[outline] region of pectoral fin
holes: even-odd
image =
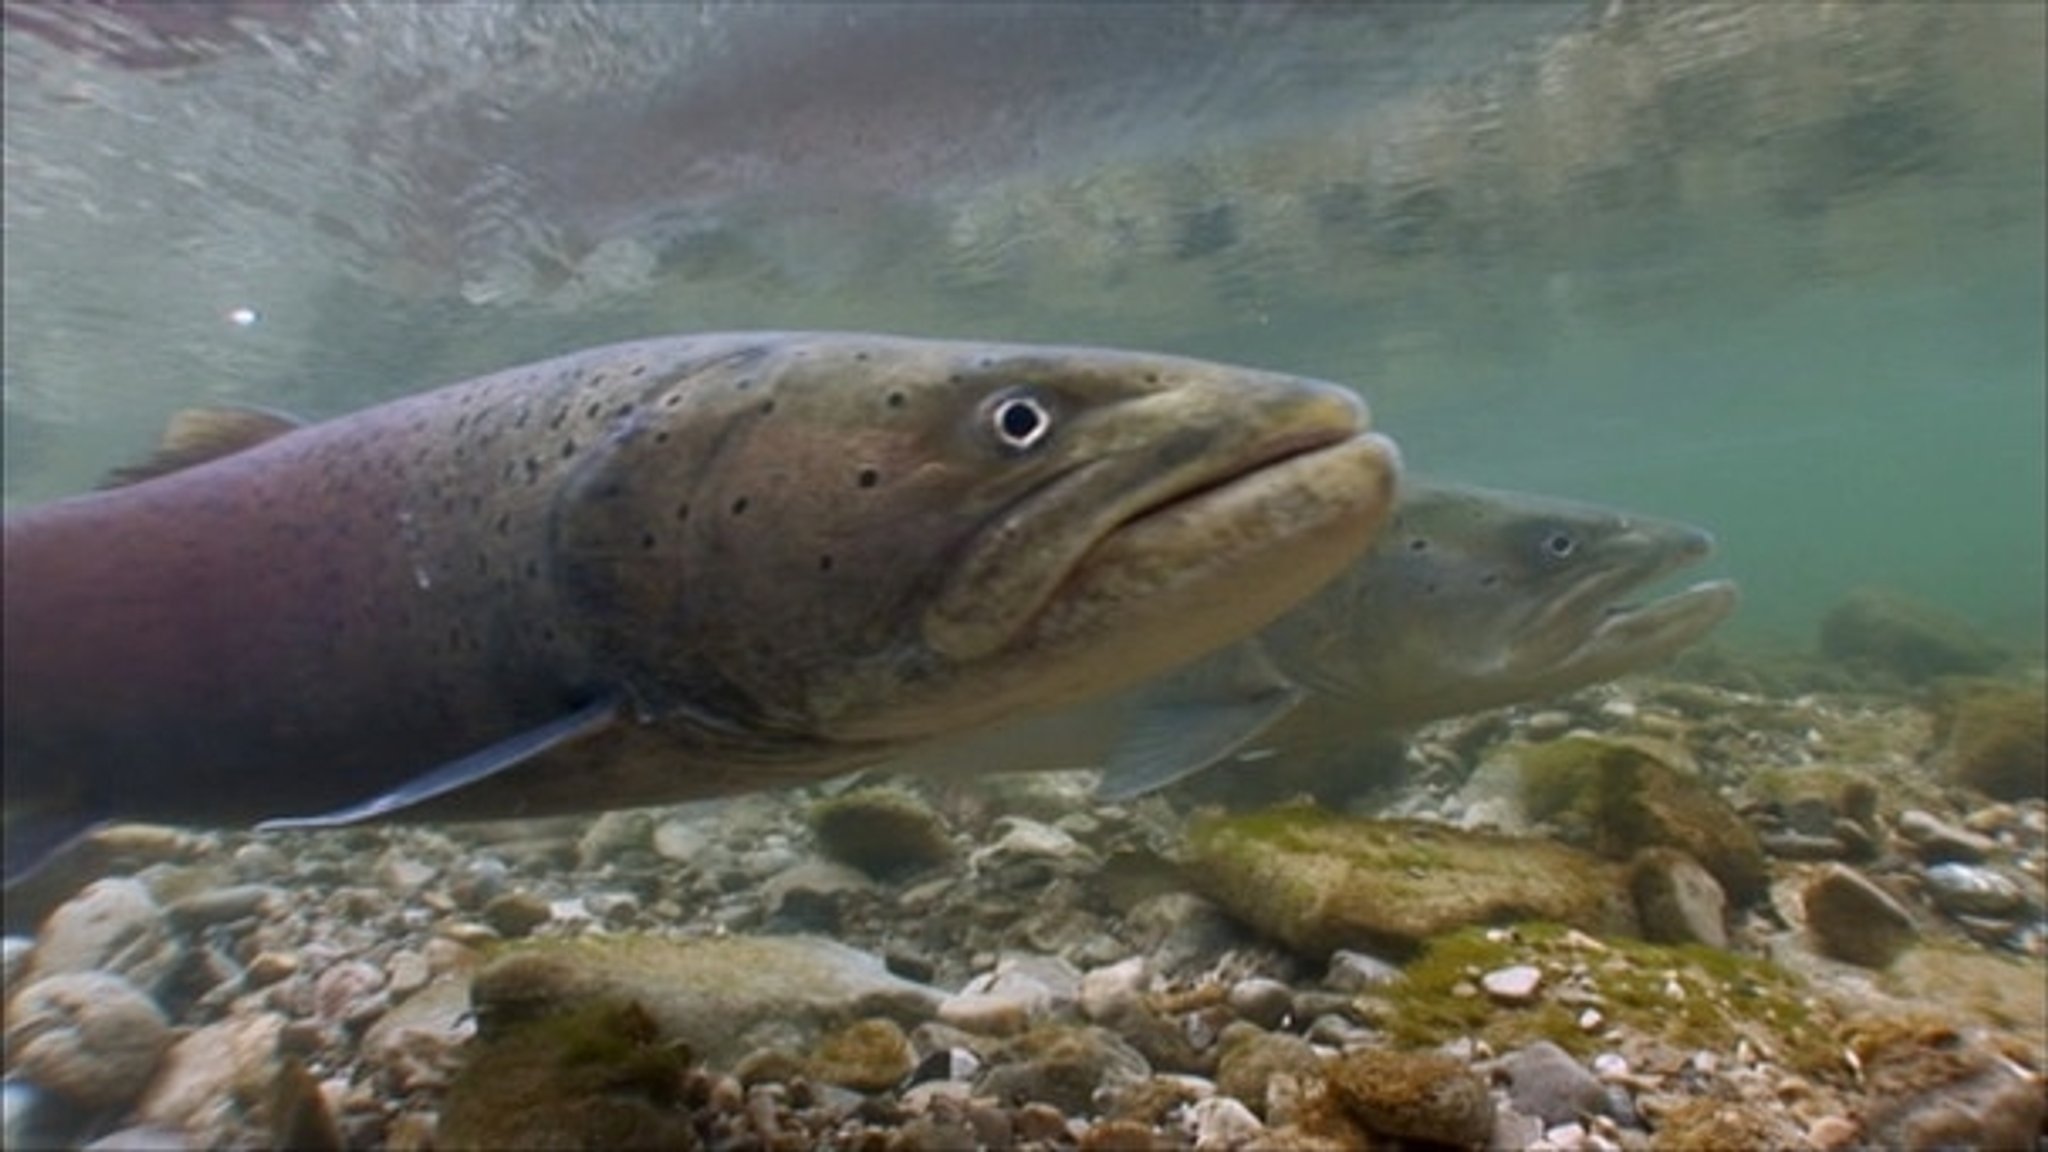
[[[1105,801],[1125,800],[1157,790],[1211,766],[1258,736],[1300,704],[1305,694],[1274,667],[1256,641],[1237,644],[1184,669],[1146,691],[1124,733],[1104,763],[1096,796]]]
[[[356,805],[314,816],[273,818],[256,825],[258,831],[333,828],[352,825],[387,816],[485,780],[553,750],[610,728],[625,715],[622,698],[608,695],[575,712],[441,766],[394,789]]]

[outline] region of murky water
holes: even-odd
[[[5,106],[5,465],[10,504],[73,492],[145,446],[171,410],[228,399],[327,415],[515,361],[637,334],[731,327],[840,327],[1157,347],[1306,371],[1356,384],[1420,472],[1622,503],[1712,526],[1748,596],[1737,630],[1798,644],[1848,587],[1883,583],[1958,611],[2022,649],[2042,649],[2048,580],[2048,347],[2044,347],[2048,11],[2038,4],[1249,6],[281,5],[236,3],[7,7]]]

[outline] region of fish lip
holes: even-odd
[[[1332,428],[1294,429],[1273,437],[1270,443],[1261,444],[1254,453],[1233,459],[1229,470],[1192,477],[1187,485],[1161,495],[1157,500],[1139,507],[1107,528],[1092,546],[1082,554],[1066,575],[1069,580],[1112,538],[1146,520],[1212,495],[1225,488],[1294,459],[1311,455],[1350,442],[1366,432]]]

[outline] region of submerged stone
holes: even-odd
[[[1234,916],[1308,957],[1321,958],[1340,948],[1411,953],[1426,940],[1471,925],[1540,918],[1603,933],[1635,930],[1618,869],[1575,849],[1551,842],[1462,831],[1432,824],[1347,817],[1312,808],[1292,807],[1243,816],[1212,817],[1195,822],[1189,833],[1187,863],[1197,887]]]
[[[1326,1072],[1336,1098],[1370,1133],[1456,1148],[1484,1147],[1493,1129],[1495,1109],[1487,1084],[1461,1061],[1433,1053],[1366,1049],[1345,1054],[1331,1061]]]
[[[561,1012],[525,1019],[480,1035],[463,1070],[451,1085],[442,1109],[435,1144],[448,1150],[518,1148],[560,1150],[659,1147],[686,1150],[701,1146],[682,1095],[689,1059],[685,1049],[662,1040],[657,1022],[635,1002],[600,996],[567,1007]]]
[[[1941,676],[1982,674],[2004,664],[2008,654],[1957,616],[1890,591],[1865,588],[1850,593],[1820,624],[1819,643],[1822,654],[1864,673],[1890,677],[1907,684],[1922,684]]]
[[[812,807],[808,817],[823,854],[878,878],[901,876],[943,863],[954,857],[955,848],[939,815],[922,799],[902,789],[878,787],[861,789],[820,801]]]
[[[1935,760],[1950,780],[1998,799],[2013,801],[2048,796],[2048,691],[2039,685],[2023,686],[1991,681],[1972,680],[1943,685],[1936,695],[1936,737],[1942,747]]]
[[[725,1067],[759,1046],[805,1047],[826,1031],[869,1017],[884,1017],[908,1027],[933,1017],[943,996],[939,990],[892,975],[881,958],[831,941],[812,937],[728,937],[682,940],[623,935],[526,942],[507,946],[478,972],[471,992],[481,1035],[496,1027],[559,1012],[592,1000],[638,1003],[654,1022],[662,1040],[683,1042],[714,1066]]]
[[[1643,848],[1666,847],[1681,850],[1702,864],[1738,904],[1762,897],[1768,882],[1767,861],[1754,830],[1693,771],[1683,750],[1653,739],[1577,735],[1542,744],[1512,746],[1507,753],[1521,766],[1524,803],[1533,818],[1553,821],[1587,838],[1592,849],[1603,856],[1624,861]]]
[[[1866,967],[1881,968],[1889,964],[1917,938],[1918,933],[1912,916],[1897,900],[1853,868],[1835,864],[1824,868],[1804,889],[1801,895],[1808,927],[1820,952],[1836,959]]]

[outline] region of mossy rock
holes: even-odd
[[[502,946],[476,974],[470,995],[481,1029],[497,1029],[551,1016],[593,1000],[637,1003],[656,1023],[663,1040],[683,1042],[715,1067],[725,1068],[754,1048],[770,1045],[802,1050],[828,1032],[867,1018],[884,1018],[909,1028],[935,1016],[940,991],[892,975],[877,957],[828,940],[810,937],[728,937],[680,940],[622,935],[518,942]]]
[[[436,1147],[453,1150],[517,1148],[565,1150],[653,1147],[692,1149],[702,1146],[682,1094],[690,1058],[683,1048],[660,1041],[655,1020],[635,1002],[599,999],[480,1034],[446,1096],[437,1131]]]
[[[939,815],[920,798],[899,788],[872,786],[820,801],[809,810],[808,819],[824,855],[881,879],[906,875],[952,860],[956,850]]]
[[[1984,674],[2006,663],[2010,655],[1957,616],[1888,590],[1859,588],[1828,613],[1820,625],[1819,642],[1822,654],[1862,673],[1916,686],[1944,676]]]
[[[1379,1135],[1454,1148],[1484,1148],[1493,1130],[1495,1109],[1486,1081],[1461,1061],[1440,1054],[1369,1048],[1346,1053],[1329,1061],[1325,1070],[1332,1093],[1364,1128]]]
[[[1941,1008],[1949,1018],[1980,1021],[2015,1038],[2027,1050],[2019,1061],[2037,1067],[2048,1067],[2048,962],[2035,958],[1989,953],[1955,943],[1931,942],[1915,947],[1896,960],[1880,977],[1879,987],[1891,995]]]
[[[1937,684],[1934,695],[1935,731],[1942,748],[1935,759],[1949,780],[1997,799],[2015,801],[2048,796],[2048,690],[2039,685],[2018,685],[1994,680],[1958,679]]]
[[[1615,936],[1592,940],[1554,924],[1526,923],[1505,931],[1471,928],[1431,942],[1387,991],[1378,1024],[1397,1044],[1423,1049],[1466,1038],[1482,1040],[1502,1052],[1545,1039],[1584,1059],[1607,1042],[1577,1026],[1581,1007],[1541,993],[1532,1004],[1506,1008],[1475,992],[1483,973],[1515,964],[1533,964],[1548,974],[1576,973],[1575,982],[1598,994],[1611,1026],[1655,1036],[1680,1049],[1730,1050],[1742,1038],[1765,1044],[1784,1063],[1809,1075],[1839,1070],[1838,1044],[1803,980],[1768,962],[1698,945],[1663,946]]]
[[[1764,896],[1768,882],[1768,865],[1755,831],[1691,769],[1683,751],[1653,739],[1575,735],[1544,743],[1512,745],[1504,752],[1520,766],[1524,807],[1532,819],[1550,821],[1586,838],[1590,849],[1608,859],[1627,860],[1646,847],[1676,848],[1699,860],[1739,905]]]
[[[1186,864],[1195,887],[1235,917],[1313,960],[1341,947],[1409,954],[1429,939],[1467,926],[1536,918],[1574,925],[1598,933],[1634,931],[1634,919],[1618,867],[1554,842],[1464,831],[1428,823],[1354,818],[1303,805],[1238,816],[1211,816],[1196,821],[1188,832]]]

